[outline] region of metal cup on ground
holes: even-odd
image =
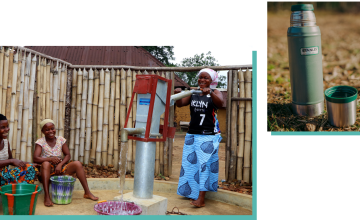
[[[358,92],[355,88],[348,86],[335,86],[325,90],[325,96],[328,115],[328,119],[331,125],[338,127],[346,127],[350,126],[354,124],[356,120],[357,101]]]

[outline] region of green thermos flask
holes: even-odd
[[[308,116],[316,116],[322,114],[324,107],[322,58],[321,41],[321,35],[319,27],[316,24],[316,19],[313,11],[314,9],[312,4],[301,4],[299,5],[294,5],[290,8],[292,12],[290,20],[290,26],[287,33],[290,75],[292,99],[292,105],[293,113],[297,115]]]

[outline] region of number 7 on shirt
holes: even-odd
[[[199,125],[202,125],[203,122],[205,117],[205,114],[200,114],[200,115],[202,118]]]

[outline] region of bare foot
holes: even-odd
[[[45,198],[44,200],[44,204],[46,207],[50,207],[54,205],[53,204],[50,198]]]
[[[84,194],[84,198],[94,200],[92,201],[96,201],[100,198],[94,196],[92,193],[88,193],[90,194]]]
[[[190,202],[190,204],[195,206],[196,207],[200,208],[201,207],[205,207],[205,205],[204,201],[201,202],[199,198],[198,200],[194,200]]]

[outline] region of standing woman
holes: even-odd
[[[218,175],[219,167],[218,150],[221,139],[218,121],[216,117],[217,109],[222,106],[223,101],[223,97],[221,92],[215,89],[218,81],[218,76],[217,72],[211,69],[202,69],[198,74],[198,85],[202,93],[200,94],[195,94],[177,101],[176,103],[177,107],[185,106],[190,104],[190,109],[191,119],[189,129],[185,137],[185,143],[183,149],[182,163],[177,194],[183,196],[190,198],[190,204],[199,207],[205,207],[205,197],[206,191],[217,191],[218,183]],[[173,93],[178,93],[182,90],[178,88]]]
[[[33,164],[16,159],[13,159],[9,141],[7,139],[9,131],[9,127],[7,119],[4,115],[0,114],[0,186],[15,183],[20,183],[24,182],[26,183],[33,184],[36,175],[37,169]],[[10,170],[9,165],[15,166],[16,167]]]
[[[50,119],[44,119],[40,124],[41,130],[45,137],[39,139],[34,143],[36,144],[35,149],[34,156],[33,160],[41,165],[40,173],[42,182],[44,187],[45,197],[44,202],[45,206],[52,206],[53,204],[49,196],[49,189],[50,177],[53,175],[72,175],[76,172],[76,175],[80,181],[85,191],[84,198],[90,199],[95,201],[99,199],[90,192],[87,182],[85,173],[81,163],[78,161],[71,162],[67,164],[70,159],[70,154],[69,149],[66,143],[66,139],[60,136],[55,136],[56,132],[55,127],[55,123]],[[64,155],[64,159],[61,158],[61,153],[65,154]]]

